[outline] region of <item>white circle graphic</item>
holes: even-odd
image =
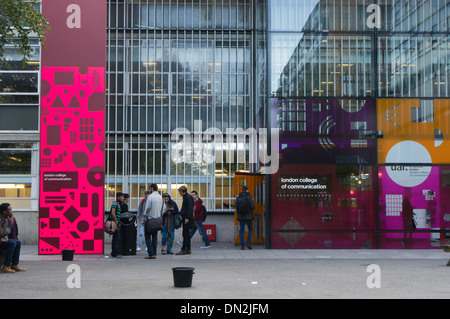
[[[396,184],[405,187],[412,187],[417,186],[424,182],[427,179],[431,172],[432,159],[427,149],[419,143],[412,141],[402,141],[393,146],[389,151],[386,157],[386,164],[394,163],[397,165],[387,166],[386,169],[389,176]],[[407,166],[401,165],[402,163],[413,164],[418,164],[417,166],[409,165]],[[422,165],[429,165],[427,166],[420,166]]]

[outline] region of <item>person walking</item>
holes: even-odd
[[[7,273],[13,273],[19,271],[26,271],[26,268],[19,267],[19,263],[21,246],[21,242],[18,238],[18,228],[13,214],[12,209],[9,203],[2,203],[0,206],[0,248],[6,252],[6,257],[3,265],[0,272]]]
[[[417,228],[414,221],[414,209],[411,203],[412,194],[410,189],[407,189],[405,196],[402,202],[402,209],[403,231],[403,235],[402,246],[405,248],[411,248],[413,240],[412,238],[414,230]]]
[[[180,252],[176,253],[176,255],[182,255],[191,254],[191,250],[190,233],[189,233],[191,225],[194,220],[193,212],[194,208],[194,201],[192,196],[187,192],[187,188],[183,185],[178,189],[179,193],[183,198],[182,206],[180,212],[182,216],[183,243],[182,247]]]
[[[161,233],[162,240],[162,244],[161,253],[164,254],[173,254],[172,248],[173,246],[175,230],[174,218],[175,214],[179,214],[179,210],[177,204],[173,201],[168,193],[164,193],[163,196],[164,203],[163,212],[162,219],[163,217],[163,227]]]
[[[241,192],[236,199],[236,203],[237,219],[239,222],[240,229],[239,232],[241,244],[241,250],[245,250],[246,245],[248,249],[252,249],[251,245],[251,241],[253,229],[253,211],[255,208],[255,204],[248,190],[248,186],[243,186]],[[245,245],[245,226],[247,223],[248,231],[247,241]]]
[[[203,202],[198,195],[197,191],[193,190],[191,194],[194,200],[194,216],[196,227],[197,228],[190,229],[190,238],[192,239],[193,236],[198,229],[199,233],[202,237],[205,243],[204,245],[199,248],[207,249],[205,248],[210,248],[210,243],[206,233],[203,226],[204,217],[203,212]]]
[[[110,213],[109,219],[114,222],[117,226],[116,230],[113,234],[112,242],[111,257],[117,258],[121,259],[123,257],[119,254],[120,246],[120,224],[121,204],[123,203],[124,199],[124,194],[120,192],[119,191],[116,195],[116,200],[112,203]]]
[[[145,221],[155,218],[161,217],[163,205],[163,201],[162,196],[158,192],[158,188],[157,184],[151,184],[151,193],[148,197],[146,203],[146,212],[144,215],[144,220],[143,224],[145,224]],[[158,231],[150,232],[146,229],[144,230],[147,248],[148,256],[145,257],[145,259],[156,259],[157,251],[157,245]]]
[[[139,204],[137,212],[138,237],[137,246],[136,250],[139,251],[141,250],[142,243],[144,236],[144,228],[143,221],[145,210],[146,201],[151,192],[150,191],[146,191],[145,190],[144,197]],[[147,249],[147,247],[144,239],[145,249]]]

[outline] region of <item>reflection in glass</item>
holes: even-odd
[[[409,32],[448,32],[450,20],[448,12],[448,2],[431,0],[417,1],[379,1],[376,7],[370,6],[372,2],[343,0],[330,1],[322,0],[268,0],[269,29],[273,31],[294,31],[298,32],[313,31],[373,31],[367,20],[373,21],[371,15],[378,14],[380,31]]]
[[[28,58],[28,62],[24,64],[22,60],[23,59],[23,55],[18,48],[9,46],[4,46],[1,57],[5,59],[6,63],[0,62],[0,70],[39,70],[40,61],[39,63],[40,55],[40,46],[32,46],[31,57]],[[34,39],[31,39],[31,42],[34,42]]]
[[[337,36],[325,34],[320,35],[314,34],[300,34],[296,35],[279,33],[271,34],[272,65],[272,95],[279,97],[308,96],[314,97],[325,96],[357,96],[368,97],[373,96],[374,92],[373,78],[372,74],[374,69],[372,64],[373,52],[371,37],[367,36]]]
[[[448,67],[448,56],[450,56],[449,37],[441,35],[392,35],[390,36],[381,36],[378,40],[379,85],[378,87],[380,95],[384,97],[448,97],[450,93],[450,70]]]
[[[36,105],[0,105],[0,130],[38,130],[38,125],[39,107]]]
[[[317,201],[325,194],[308,194],[290,193],[290,197],[282,197],[279,189],[272,197],[272,244],[277,247],[314,248],[427,248],[439,246],[439,236],[444,239],[450,232],[441,230],[450,228],[448,197],[448,162],[449,100],[450,90],[449,1],[379,1],[374,4],[366,1],[286,0],[268,0],[268,14],[269,94],[273,99],[266,117],[277,116],[270,124],[280,129],[280,172],[293,176],[317,172],[321,175],[327,173],[333,176],[331,204]],[[336,233],[324,231],[319,233],[318,229],[336,229]],[[276,187],[277,176],[272,176],[272,187]],[[407,197],[413,209],[406,209]],[[296,167],[286,164],[303,164]]]
[[[24,73],[4,72],[0,72],[0,92],[7,93],[16,93],[14,92],[23,93],[38,93],[38,73]]]
[[[31,150],[0,150],[0,174],[31,174]]]

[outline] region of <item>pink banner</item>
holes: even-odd
[[[41,82],[41,134],[40,157],[40,197],[39,220],[39,254],[59,254],[64,249],[72,249],[79,254],[94,254],[103,252],[104,170],[104,133],[106,41],[106,1],[89,1],[43,0],[43,14],[49,20],[52,30],[48,35],[46,43],[47,49],[42,51]],[[84,13],[96,16],[90,20]]]

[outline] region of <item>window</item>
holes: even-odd
[[[7,143],[0,143],[0,202],[7,202],[11,204],[14,210],[36,210],[38,206],[37,170],[39,157],[38,150],[38,143],[9,142]]]

